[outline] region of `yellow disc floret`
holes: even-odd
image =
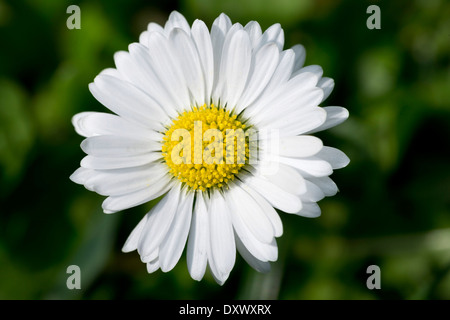
[[[233,180],[241,169],[248,162],[249,150],[245,132],[246,125],[237,116],[226,110],[212,105],[204,105],[200,107],[195,107],[190,111],[185,111],[172,121],[172,125],[167,129],[163,137],[162,154],[170,172],[175,177],[193,189],[203,191],[213,188],[220,188],[226,186],[227,182]]]

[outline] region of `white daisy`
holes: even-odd
[[[149,273],[159,269],[166,273],[177,264],[187,242],[187,262],[190,275],[196,280],[202,279],[208,266],[217,282],[223,285],[235,264],[236,248],[245,260],[258,271],[267,272],[278,253],[276,239],[284,232],[277,210],[306,217],[320,216],[320,209],[316,202],[327,196],[334,196],[339,189],[329,177],[334,170],[346,166],[350,161],[343,152],[323,145],[320,139],[309,134],[338,125],[348,117],[347,109],[340,107],[319,107],[334,88],[334,80],[322,76],[322,67],[315,65],[304,67],[305,49],[300,45],[284,50],[284,34],[280,24],[274,24],[263,33],[259,24],[253,20],[244,27],[238,23],[233,24],[225,14],[219,15],[209,31],[204,22],[197,20],[191,26],[179,12],[173,12],[164,27],[151,22],[137,43],[130,44],[128,52],[122,51],[114,55],[116,67],[102,71],[88,87],[94,97],[115,114],[91,112],[84,112],[73,116],[73,124],[77,132],[86,138],[80,146],[87,155],[70,179],[106,197],[102,206],[105,213],[112,213],[136,206],[162,196],[162,200],[148,212],[132,232],[123,248],[124,253],[137,250]],[[242,136],[226,136],[229,129],[246,133]],[[256,149],[256,158],[251,157]]]

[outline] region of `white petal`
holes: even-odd
[[[194,196],[193,192],[188,191],[186,195],[182,199],[171,226],[165,238],[160,245],[160,266],[162,271],[165,272],[172,270],[180,258],[186,243],[191,222]]]
[[[159,248],[158,248],[154,250],[154,251],[147,255],[142,255],[140,256],[141,260],[143,263],[147,263],[151,262],[155,260],[158,260],[159,262]],[[159,269],[159,265],[158,263],[158,267]]]
[[[181,53],[178,55],[180,62],[180,66],[185,78],[189,90],[193,97],[191,104],[202,105],[206,102],[204,94],[205,92],[205,86],[201,64],[197,50],[195,45],[187,33],[181,29],[175,27],[170,34],[169,38],[175,50]]]
[[[284,32],[279,23],[278,23],[269,27],[262,35],[258,44],[256,45],[255,50],[257,50],[269,42],[275,42],[280,52],[283,48],[284,44]]]
[[[234,33],[234,34],[230,31],[225,40],[223,48],[222,58],[220,66],[220,73],[223,80],[220,97],[222,105],[227,105],[230,110],[235,107],[238,100],[242,94],[246,84],[251,64],[251,47],[249,38],[247,33],[241,29]],[[219,82],[219,89],[220,87],[220,80]]]
[[[264,214],[254,199],[245,191],[237,185],[230,183],[230,189],[224,194],[230,207],[233,203],[234,210],[231,210],[232,214],[239,216],[239,221],[241,221],[255,237],[259,241],[265,243],[270,243],[274,235],[273,229],[270,220]],[[234,218],[233,221],[237,221]]]
[[[148,140],[140,140],[126,137],[107,135],[100,136],[93,136],[82,140],[81,147],[84,152],[90,155],[104,157],[118,157],[143,154],[154,151],[161,151],[161,143]]]
[[[117,69],[113,68],[107,68],[103,70],[98,74],[101,75],[105,75],[114,77],[118,79],[122,79],[123,81],[123,77]]]
[[[174,217],[179,206],[179,201],[181,192],[180,189],[180,184],[177,184],[176,187],[172,188],[166,196],[154,207],[153,207],[149,213],[149,217],[139,240],[138,249],[139,254],[144,256],[149,254],[159,247],[167,233],[172,223]]]
[[[333,89],[335,84],[333,79],[326,77],[324,77],[320,79],[317,85],[319,87],[323,90],[324,94],[323,101],[326,100],[331,93]]]
[[[294,51],[295,55],[295,63],[293,68],[293,72],[295,72],[299,70],[303,67],[305,61],[306,55],[306,51],[303,45],[297,44],[298,45],[294,45],[291,49]]]
[[[225,195],[229,205],[231,217],[234,229],[237,235],[249,252],[259,260],[264,261],[273,261],[277,259],[278,252],[277,247],[272,245],[273,241],[273,237],[263,242],[258,239],[255,234],[255,231],[250,229],[252,225],[245,221],[246,217],[244,216],[248,216],[249,210],[259,210],[258,204],[253,203],[253,209],[251,207],[244,209],[240,206],[244,203],[237,202],[228,191]],[[270,232],[273,236],[273,230],[269,221],[268,228]],[[255,223],[257,219],[252,222]],[[260,215],[263,215],[262,211]]]
[[[122,118],[116,115],[112,114],[96,112],[81,112],[72,117],[72,123],[77,133],[85,137],[100,135],[112,135],[145,138],[157,136],[154,131],[148,129],[137,125]],[[155,140],[160,141],[161,139]]]
[[[216,190],[211,196],[211,207],[209,208],[210,228],[211,254],[218,271],[222,277],[229,274],[233,267],[235,262],[236,253],[234,236],[231,219],[229,215],[229,209],[222,195]]]
[[[72,181],[78,184],[83,184],[94,174],[94,170],[89,169],[81,167],[71,174],[70,179]]]
[[[308,177],[308,180],[315,184],[316,185],[321,189],[325,196],[333,196],[338,192],[338,188],[334,181],[331,178],[327,177]]]
[[[104,200],[102,207],[105,213],[112,213],[130,208],[139,205],[157,198],[167,192],[171,186],[170,181],[170,177],[166,175],[162,179],[153,182],[151,187],[142,189],[138,191],[132,193],[119,196],[111,196]]]
[[[223,13],[219,15],[219,17],[215,19],[211,28],[211,40],[213,49],[214,65],[214,75],[213,88],[217,87],[218,82],[220,77],[220,68],[222,57],[223,43],[224,45],[225,38],[228,32],[231,27],[231,21],[229,17]],[[216,105],[218,101],[213,101]]]
[[[265,125],[259,125],[258,128],[262,131],[266,130],[268,131],[278,129],[280,137],[291,136],[303,134],[323,124],[326,118],[326,113],[323,108],[317,107],[301,108],[290,114],[283,115],[269,123],[265,120],[268,123]]]
[[[193,24],[191,33],[197,49],[201,64],[203,73],[205,91],[204,94],[204,103],[209,104],[211,98],[211,94],[214,78],[214,60],[213,49],[209,32],[207,27],[204,22],[200,20],[196,20]]]
[[[162,26],[156,23],[152,22],[151,21],[148,25],[147,30],[149,33],[149,34],[153,32],[158,32],[162,34],[166,34],[166,32]]]
[[[82,167],[87,168],[100,170],[117,169],[135,167],[143,165],[148,164],[156,160],[161,160],[162,156],[160,152],[153,152],[149,153],[126,157],[97,157],[88,155],[82,159],[81,164]]]
[[[316,157],[324,160],[330,163],[333,169],[339,169],[345,167],[349,164],[350,160],[345,154],[345,153],[338,149],[326,146],[324,146],[320,152],[316,155]]]
[[[307,191],[304,178],[293,168],[284,164],[278,163],[277,165],[277,169],[272,172],[265,173],[262,171],[257,173],[269,181],[285,191],[296,195],[300,195],[305,193]]]
[[[279,157],[278,160],[282,163],[289,165],[299,170],[302,176],[306,178],[310,176],[319,177],[328,176],[332,174],[333,170],[331,166],[327,161],[320,159],[312,157],[308,159],[291,158],[283,157]]]
[[[148,218],[148,214],[146,214],[143,218],[133,230],[127,239],[122,249],[122,252],[126,252],[125,253],[137,250],[138,242],[144,227]]]
[[[307,157],[312,156],[316,154],[322,149],[323,145],[322,141],[318,138],[313,136],[302,135],[300,136],[294,136],[282,137],[277,140],[279,141],[271,141],[274,139],[264,140],[260,140],[260,148],[264,148],[265,145],[274,143],[279,142],[279,155],[287,157]]]
[[[156,259],[147,263],[147,271],[148,273],[152,273],[156,271],[160,268],[160,264],[159,259]]]
[[[345,121],[348,118],[349,114],[348,110],[342,107],[328,106],[330,107],[326,107],[322,108],[326,111],[327,114],[325,122],[320,126],[312,130],[308,131],[308,133],[313,133],[322,131],[338,125]]]
[[[243,94],[236,107],[236,113],[238,114],[246,107],[254,101],[263,91],[272,77],[276,67],[278,66],[279,53],[278,49],[274,43],[268,43],[256,52],[253,58],[248,80]]]
[[[97,170],[94,175],[85,182],[85,186],[90,190],[94,191],[102,195],[106,195],[117,196],[126,194],[146,188],[151,188],[154,182],[161,180],[167,174],[167,170],[163,164],[146,165],[138,167],[107,170]]]
[[[321,79],[321,78],[323,74],[323,70],[321,66],[317,65],[311,65],[304,67],[299,70],[295,71],[292,76],[294,77],[302,73],[310,73],[315,74],[318,80]],[[318,81],[317,83],[315,84],[318,84]]]
[[[165,129],[161,125],[161,121],[165,120],[166,116],[160,107],[152,98],[136,87],[129,83],[107,75],[100,75],[95,78],[94,83],[89,84],[89,89],[96,99],[109,109],[128,120],[156,130],[161,130]]]
[[[270,271],[270,263],[266,261],[267,262],[259,260],[252,255],[245,246],[239,238],[240,237],[236,237],[236,247],[240,254],[247,263],[253,268],[257,271],[260,272],[266,273]]]
[[[250,40],[253,48],[255,48],[257,44],[258,45],[262,32],[261,28],[258,22],[254,21],[251,21],[245,25],[244,29],[249,35]]]
[[[255,124],[260,122],[265,123],[284,117],[288,117],[294,112],[307,107],[314,107],[319,105],[323,96],[323,92],[320,88],[316,88],[315,85],[318,80],[314,74],[310,73],[303,73],[289,80],[285,85],[281,86],[271,98],[261,102],[262,105],[258,107],[261,111],[260,113],[253,116],[252,120]]]
[[[190,107],[190,99],[188,89],[181,68],[179,58],[179,53],[175,52],[174,51],[173,47],[165,36],[157,32],[155,32],[150,34],[149,39],[149,48],[151,48],[148,52],[150,56],[150,63],[155,74],[161,83],[161,84],[170,95],[170,97],[176,104],[174,107],[180,112]]]
[[[321,189],[316,185],[310,181],[309,180],[305,180],[306,184],[306,187],[307,191],[303,194],[301,196],[302,201],[313,202],[317,202],[321,200],[325,197],[325,195]]]
[[[271,222],[274,232],[274,237],[280,237],[283,233],[283,226],[280,217],[274,208],[269,204],[265,198],[264,198],[257,192],[243,183],[238,180],[237,184],[248,193],[253,197],[260,207],[260,208]]]
[[[148,40],[149,32],[147,31],[142,32],[139,36],[139,43],[147,47],[148,47]]]
[[[207,255],[209,244],[209,227],[207,207],[202,192],[197,192],[196,201],[193,213],[187,248],[187,264],[190,275],[195,280],[200,281],[203,277],[205,273],[207,262]]]
[[[160,79],[157,72],[155,71],[148,48],[138,43],[134,43],[129,46],[130,54],[132,58],[132,65],[135,69],[131,72],[129,81],[140,87],[143,90],[157,102],[167,115],[173,118],[177,116],[177,101],[173,95],[171,90],[165,86],[165,85]],[[160,33],[161,37],[165,36]]]
[[[262,195],[271,205],[285,212],[296,212],[300,210],[302,205],[300,199],[292,193],[287,192],[266,179],[254,176],[248,175],[242,182],[246,184]]]
[[[176,11],[172,11],[165,25],[164,29],[168,35],[171,31],[176,28],[179,28],[183,30],[188,34],[190,34],[190,27],[187,21],[183,15]]]
[[[162,28],[159,24],[152,22],[148,24],[147,30],[141,33],[139,37],[139,43],[147,47],[149,46],[148,39],[150,33],[154,32],[158,32],[162,34],[164,34],[166,33],[163,27]]]
[[[303,202],[303,206],[301,210],[298,212],[294,213],[294,214],[310,218],[315,218],[320,216],[321,214],[321,210],[318,204],[314,202]]]
[[[277,93],[281,90],[286,83],[287,83],[291,76],[295,56],[292,50],[286,50],[281,52],[278,64],[269,82],[262,93],[249,107],[245,109],[245,114],[250,118],[258,114],[261,109],[267,105],[267,101],[272,101]]]

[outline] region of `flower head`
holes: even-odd
[[[123,248],[124,253],[137,250],[150,273],[160,268],[165,273],[176,265],[187,243],[187,265],[193,279],[202,280],[208,265],[217,283],[225,283],[234,265],[237,249],[243,258],[258,271],[270,271],[270,261],[276,261],[278,253],[276,239],[283,234],[282,222],[277,211],[309,217],[320,216],[319,199],[337,194],[337,186],[329,177],[334,170],[346,166],[350,160],[340,150],[322,145],[322,140],[310,134],[338,125],[348,117],[347,109],[340,107],[319,107],[334,88],[334,80],[322,76],[322,69],[318,66],[303,66],[306,52],[301,44],[284,50],[284,34],[279,24],[273,25],[263,33],[259,24],[253,21],[244,26],[234,23],[223,13],[214,22],[210,31],[202,21],[196,20],[191,27],[181,13],[173,12],[164,27],[151,23],[141,35],[138,43],[130,44],[128,52],[119,52],[114,55],[116,67],[102,71],[88,87],[97,100],[114,113],[83,112],[72,117],[77,132],[86,138],[80,146],[87,155],[70,179],[106,197],[102,206],[105,213],[121,211],[163,196],[159,203],[148,212],[132,232]]]

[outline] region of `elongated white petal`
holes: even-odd
[[[260,37],[262,36],[262,32],[261,27],[258,22],[254,21],[251,21],[245,25],[244,29],[249,35],[249,36],[253,49],[259,44]]]
[[[237,103],[235,112],[238,114],[246,107],[252,103],[263,91],[272,77],[276,67],[278,66],[279,53],[278,49],[274,43],[268,43],[257,51],[252,60],[252,65],[249,74],[249,78],[246,85],[244,93]]]
[[[284,32],[279,23],[276,23],[268,28],[262,35],[260,38],[259,43],[255,46],[255,50],[257,50],[269,42],[274,42],[277,46],[280,51],[283,49],[284,43]]]
[[[320,88],[316,88],[315,85],[318,79],[313,73],[303,73],[291,79],[284,85],[278,88],[271,98],[261,103],[261,106],[257,107],[262,111],[259,113],[254,115],[251,120],[257,123],[266,123],[282,117],[288,117],[292,113],[298,111],[303,108],[318,106],[322,100],[323,92]]]
[[[147,271],[148,273],[152,273],[156,271],[160,268],[160,264],[159,259],[156,259],[147,263]]]
[[[324,94],[323,99],[323,101],[326,100],[331,93],[333,89],[335,84],[333,79],[326,77],[324,77],[320,79],[317,85],[319,87],[323,90]]]
[[[228,200],[233,227],[237,235],[248,250],[249,252],[259,260],[264,261],[272,261],[276,260],[278,253],[277,247],[273,245],[273,236],[269,239],[262,241],[259,240],[260,236],[257,236],[255,231],[250,228],[257,229],[245,220],[249,213],[248,209],[259,209],[257,205],[253,202],[253,207],[243,208],[241,206],[242,202],[237,203],[232,194],[228,192],[224,195]],[[270,233],[273,234],[272,226],[269,223]],[[253,220],[253,224],[257,223]]]
[[[188,34],[190,34],[190,27],[187,21],[183,15],[176,11],[172,11],[164,27],[165,33],[170,34],[172,30],[176,28],[180,28],[181,29]]]
[[[323,199],[325,196],[324,192],[316,185],[310,181],[309,180],[305,180],[306,185],[306,189],[307,189],[305,193],[301,195],[302,202],[306,201],[309,202],[317,202]]]
[[[205,85],[201,63],[195,44],[189,35],[183,30],[175,27],[171,32],[169,38],[173,46],[175,51],[182,53],[178,55],[181,69],[185,78],[186,84],[193,98],[191,102],[192,105],[203,105],[205,102]]]
[[[171,226],[165,238],[160,245],[160,266],[162,271],[165,272],[171,271],[180,258],[186,243],[191,222],[194,196],[192,192],[187,192],[183,199],[180,202],[180,204]]]
[[[300,136],[290,136],[278,138],[274,143],[273,139],[268,139],[260,141],[260,149],[264,148],[268,145],[272,145],[277,142],[279,143],[278,148],[278,156],[293,157],[297,157],[301,158],[308,157],[312,156],[316,154],[322,149],[323,145],[322,141],[318,138],[313,136],[302,135]]]
[[[208,218],[209,220],[206,204],[202,192],[198,192],[196,196],[196,201],[193,214],[187,249],[187,264],[190,275],[195,280],[200,281],[204,276],[207,264],[207,254],[210,243],[209,223]]]
[[[203,21],[197,20],[193,24],[191,33],[194,41],[196,45],[197,50],[200,60],[203,73],[204,85],[205,90],[204,95],[204,100],[201,104],[205,103],[208,104],[210,103],[212,87],[213,87],[214,75],[214,60],[213,49],[210,35],[207,27]]]
[[[169,190],[171,186],[170,181],[170,177],[166,175],[161,179],[153,182],[151,188],[145,188],[135,192],[118,196],[111,196],[105,199],[102,204],[102,207],[105,213],[112,213],[127,209],[144,203],[152,200],[157,198],[165,193]]]
[[[279,163],[277,169],[270,172],[264,173],[264,171],[258,172],[258,174],[285,191],[291,193],[295,195],[299,195],[303,194],[307,191],[304,178],[293,168],[287,165]]]
[[[214,69],[213,92],[215,91],[221,76],[220,71],[221,62],[222,58],[222,52],[225,39],[232,24],[230,18],[223,13],[219,15],[219,17],[215,19],[211,28],[211,39],[213,51],[214,63]],[[219,97],[217,96],[215,97],[213,96],[213,103],[217,104]]]
[[[111,76],[104,75],[100,75],[95,78],[94,83],[89,84],[89,88],[94,97],[106,107],[120,116],[128,120],[156,130],[163,130],[161,123],[166,117],[159,105],[147,94],[130,83],[123,81]]]
[[[94,172],[94,170],[81,167],[71,174],[70,179],[72,181],[78,184],[83,184],[91,177]]]
[[[160,135],[153,131],[130,122],[116,115],[106,113],[94,112],[81,112],[72,117],[72,123],[77,133],[85,137],[89,137],[99,135],[112,135],[146,139],[155,139],[155,141],[161,141],[162,136],[159,140],[156,136]]]
[[[132,79],[128,80],[140,87],[157,102],[164,112],[169,116],[173,118],[177,116],[178,105],[179,101],[173,95],[171,88],[166,88],[164,84],[160,79],[159,75],[155,70],[154,63],[149,53],[149,48],[137,43],[134,43],[129,46],[130,54],[132,58],[132,62],[134,69],[130,71]],[[160,32],[160,37],[165,37]],[[167,120],[162,123],[167,124]]]
[[[138,224],[133,230],[127,239],[123,247],[122,246],[122,251],[126,253],[126,252],[130,252],[136,250],[137,250],[138,242],[140,237],[148,218],[148,214],[146,214],[141,220]]]
[[[329,162],[333,169],[339,169],[345,167],[349,164],[350,160],[345,154],[345,153],[338,149],[332,147],[324,146],[319,153],[315,155],[316,157],[324,160],[328,162]]]
[[[223,80],[219,81],[218,88],[222,105],[227,105],[230,110],[234,108],[238,100],[241,96],[244,90],[251,64],[251,47],[249,38],[247,33],[243,30],[239,30],[234,33],[230,32],[225,39],[220,67],[220,76]]]
[[[272,205],[277,208],[285,212],[296,212],[300,210],[302,206],[302,204],[299,197],[282,189],[266,179],[254,176],[247,176],[244,181],[248,185],[263,196]]]
[[[159,248],[157,248],[149,254],[147,255],[142,255],[140,256],[141,260],[144,263],[148,263],[157,260],[159,261]],[[158,267],[159,269],[159,265],[158,263]]]
[[[258,241],[265,243],[270,243],[274,235],[273,229],[270,220],[264,214],[253,198],[245,191],[235,184],[230,183],[230,189],[225,194],[228,204],[239,204],[231,211],[239,216],[239,221],[245,225]]]
[[[316,75],[318,80],[321,79],[321,78],[323,74],[323,68],[317,65],[310,65],[300,69],[295,72],[294,72],[292,76],[294,77],[299,74],[304,73],[312,73]]]
[[[257,192],[243,183],[238,180],[237,184],[248,193],[252,196],[262,211],[267,217],[271,222],[274,232],[274,237],[280,237],[283,232],[283,227],[282,222],[277,212],[269,202]]]
[[[177,210],[181,193],[179,184],[177,186],[171,189],[168,193],[156,206],[152,208],[149,214],[149,217],[139,240],[138,249],[139,254],[144,256],[149,254],[159,247],[170,227]]]
[[[284,91],[290,93],[285,95],[286,96],[281,95],[265,107],[263,109],[260,114],[252,118],[253,121],[261,126],[266,125],[266,126],[277,121],[288,121],[290,116],[303,114],[306,111],[312,111],[311,108],[317,107],[322,99],[323,93],[321,89],[313,87],[309,89],[300,89],[306,86],[300,86],[297,90],[298,92],[290,90]],[[325,122],[326,113],[321,110],[322,111]],[[313,77],[308,77],[313,79]]]
[[[104,157],[117,157],[131,155],[139,155],[154,151],[161,151],[161,143],[148,140],[139,140],[128,137],[106,135],[104,136],[94,136],[87,138],[81,143],[81,147],[84,152],[90,155]]]
[[[294,214],[305,217],[311,218],[315,218],[320,216],[321,214],[321,210],[318,204],[314,202],[303,202],[303,206],[301,210],[295,213],[292,214]]]
[[[144,188],[151,188],[153,182],[159,181],[161,179],[168,173],[163,164],[153,164],[151,165],[146,165],[138,167],[107,170],[97,170],[85,183],[85,187],[102,195],[108,195],[117,196],[126,194],[140,190]]]
[[[291,166],[299,170],[300,170],[301,174],[306,178],[310,176],[318,177],[329,176],[333,171],[332,167],[327,161],[320,159],[312,157],[308,159],[295,158],[279,157],[280,162]]]
[[[112,169],[117,169],[135,167],[151,163],[156,160],[161,160],[162,156],[160,152],[152,152],[144,154],[126,157],[98,157],[89,155],[83,158],[81,162],[81,166],[85,168],[95,169],[99,170]]]
[[[308,177],[308,180],[315,184],[317,186],[321,189],[325,196],[333,196],[338,192],[338,188],[336,184],[331,178],[327,177]]]
[[[266,273],[270,271],[270,263],[266,261],[262,261],[258,259],[253,256],[242,242],[239,237],[236,237],[236,247],[240,254],[247,263],[253,268],[257,271],[260,272]]]
[[[322,131],[331,128],[340,124],[346,120],[348,118],[349,114],[348,110],[342,107],[332,106],[328,106],[330,107],[326,107],[322,108],[326,111],[326,119],[324,123],[318,127],[314,129],[307,132],[309,134]]]
[[[231,219],[229,215],[229,209],[222,195],[217,191],[211,195],[211,207],[209,208],[210,228],[210,236],[212,257],[217,268],[221,276],[228,275],[233,267],[235,262],[236,251]]]
[[[293,69],[293,73],[294,73],[302,68],[304,64],[306,57],[306,51],[303,45],[297,44],[298,45],[294,45],[291,49],[294,51],[295,55],[295,63]]]
[[[288,115],[280,115],[278,119],[274,119],[270,124],[266,119],[267,124],[258,126],[259,130],[264,131],[264,130],[268,131],[278,129],[280,137],[293,136],[303,134],[313,129],[318,127],[323,124],[326,118],[326,113],[323,108],[317,107],[311,108],[303,108],[299,109],[292,113]]]
[[[150,57],[150,63],[153,71],[160,83],[169,94],[171,99],[175,103],[174,108],[180,112],[190,107],[190,99],[188,90],[185,79],[183,75],[178,57],[173,51],[173,47],[168,39],[163,35],[157,32],[154,32],[149,35],[149,47],[152,49],[147,51]]]
[[[262,93],[259,96],[256,100],[245,109],[245,115],[250,118],[258,114],[259,111],[266,106],[268,101],[272,101],[277,94],[282,90],[283,86],[287,83],[291,76],[295,56],[292,50],[288,49],[280,53],[280,56],[278,64],[269,82]]]

